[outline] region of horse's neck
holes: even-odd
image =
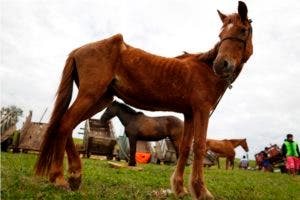
[[[234,147],[235,148],[240,145],[241,141],[242,140],[230,140],[231,143]]]
[[[132,120],[137,114],[138,113],[133,113],[127,112],[121,109],[120,108],[116,114],[116,116],[117,116],[124,127],[129,124],[130,120],[131,122]]]
[[[103,113],[103,114],[100,119],[100,121],[104,122],[104,123],[110,120],[116,116],[116,113],[112,113],[107,110]]]

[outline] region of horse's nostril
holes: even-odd
[[[227,71],[228,69],[229,71],[230,67],[229,63],[225,60],[223,62],[223,69]]]
[[[229,67],[228,66],[228,62],[225,60],[224,59],[223,66],[225,68]]]

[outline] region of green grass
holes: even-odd
[[[58,189],[51,185],[46,178],[37,177],[33,175],[33,167],[36,160],[37,156],[33,154],[23,154],[1,153],[1,199],[5,200],[26,199],[64,200],[66,199],[83,200],[103,199],[107,200],[144,199],[176,199],[170,194],[166,195],[159,191],[169,188],[169,178],[174,169],[174,166],[147,164],[149,165],[138,165],[145,169],[142,171],[136,171],[128,169],[116,169],[110,168],[106,161],[90,159],[83,159],[83,181],[81,189],[75,192]],[[300,199],[300,176],[292,177],[286,174],[274,173],[266,173],[258,171],[248,171],[236,169],[234,171],[213,168],[205,169],[205,176],[208,189],[212,192],[216,199],[241,200],[266,200],[270,199],[287,200],[293,200]],[[185,185],[187,185],[190,167],[186,167]],[[191,199],[189,195],[183,199],[186,200]]]
[[[79,138],[73,138],[75,144],[82,144],[83,143],[83,139]]]

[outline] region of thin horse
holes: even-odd
[[[218,161],[217,159],[218,164],[218,168],[220,168],[219,159],[219,157],[226,157],[226,169],[228,169],[230,165],[231,166],[233,170],[234,166],[235,153],[234,149],[239,146],[240,146],[247,152],[249,151],[246,139],[234,139],[226,140],[228,139],[220,140],[207,139],[206,144],[206,149],[215,152],[218,156]]]
[[[107,108],[103,114],[100,119],[102,123],[105,123],[116,115],[124,127],[126,136],[129,138],[130,150],[130,155],[129,166],[136,166],[135,156],[136,152],[136,144],[138,140],[149,141],[157,141],[168,137],[174,145],[176,153],[178,159],[178,152],[183,130],[183,122],[179,119],[173,116],[151,117],[147,116],[141,112],[137,112],[128,106],[124,104],[114,101]]]
[[[168,58],[154,55],[133,47],[125,43],[121,34],[99,41],[85,45],[72,51],[67,59],[58,90],[52,115],[41,147],[41,151],[35,167],[35,174],[40,175],[47,175],[56,186],[74,190],[78,189],[81,183],[81,175],[82,167],[80,158],[76,150],[72,136],[72,130],[82,121],[101,111],[111,103],[115,95],[128,104],[140,109],[156,111],[172,111],[184,114],[184,132],[180,146],[179,157],[176,168],[171,178],[171,187],[176,196],[181,196],[187,193],[183,185],[183,175],[186,162],[189,154],[192,140],[193,146],[194,158],[190,180],[190,193],[194,199],[208,199],[213,197],[204,185],[203,170],[203,161],[205,154],[205,144],[210,113],[214,108],[220,98],[227,88],[237,77],[242,70],[243,66],[253,53],[251,21],[247,17],[248,10],[245,3],[239,1],[237,13],[226,15],[218,11],[219,16],[223,24],[219,36],[220,40],[209,52],[194,54],[188,54],[178,58]],[[69,181],[65,180],[63,166],[64,154],[66,150],[68,158],[68,165]],[[73,82],[75,82],[79,90],[76,99],[69,108],[73,89]]]

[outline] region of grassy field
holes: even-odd
[[[1,153],[1,200],[8,200],[31,199],[67,200],[65,199],[80,200],[89,200],[97,199],[114,200],[129,199],[127,200],[144,199],[175,199],[172,194],[166,194],[164,191],[169,188],[169,178],[174,169],[174,166],[147,164],[149,165],[138,165],[144,169],[143,171],[136,171],[128,169],[111,169],[105,160],[87,159],[83,159],[83,183],[81,189],[75,192],[69,191],[63,191],[52,186],[45,178],[37,177],[33,175],[33,167],[36,160],[37,156],[33,154],[23,154]],[[292,177],[286,174],[274,173],[266,173],[258,171],[248,171],[236,169],[227,171],[223,169],[217,169],[215,167],[205,170],[205,176],[208,189],[212,192],[216,199],[241,200],[266,200],[270,199],[287,200],[295,200],[300,199],[300,176]],[[185,186],[190,172],[190,167],[186,167]],[[188,195],[184,200],[192,199]]]

